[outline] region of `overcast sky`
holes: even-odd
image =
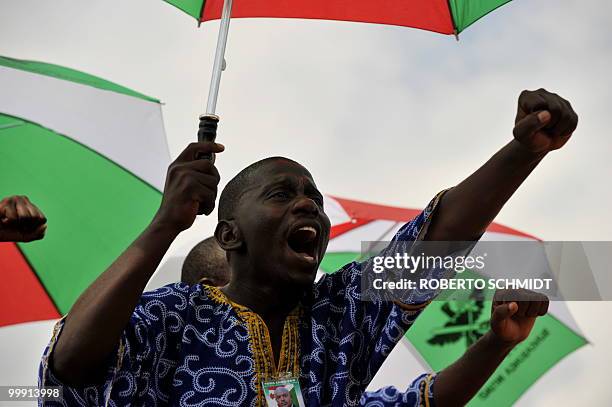
[[[352,198],[411,207],[422,207],[438,190],[456,184],[511,139],[517,97],[522,89],[547,88],[569,99],[580,116],[579,128],[565,148],[548,156],[499,215],[498,221],[548,240],[612,240],[612,234],[610,137],[612,5],[608,0],[514,1],[468,28],[457,43],[452,37],[406,28],[343,22],[256,19],[232,21],[218,110],[221,120],[218,140],[228,147],[217,163],[224,183],[248,163],[269,155],[285,155],[309,167],[323,192]],[[206,23],[198,30],[194,20],[160,0],[54,0],[2,0],[0,7],[0,55],[51,62],[95,74],[162,100],[166,130],[173,158],[196,136],[197,118],[204,110],[219,23]],[[612,361],[609,316],[612,312],[610,303],[573,303],[569,306],[592,345],[577,351],[551,371],[518,404],[612,405],[609,371]],[[202,219],[174,245],[183,248],[212,233],[215,216]]]

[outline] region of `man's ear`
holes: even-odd
[[[217,225],[215,231],[214,235],[219,245],[223,250],[228,251],[235,251],[241,248],[243,244],[241,234],[237,226],[234,221],[220,220]]]

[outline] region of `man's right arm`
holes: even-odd
[[[364,392],[360,402],[360,406],[408,406],[435,405],[439,407],[465,406],[478,392],[512,349],[528,337],[538,317],[545,315],[548,309],[549,301],[545,295],[527,290],[498,290],[493,299],[490,323],[491,329],[475,343],[454,363],[437,374],[423,374],[413,381],[405,393],[392,386],[384,387],[375,392]]]
[[[210,214],[214,207],[219,179],[218,172],[211,161],[195,159],[201,153],[221,153],[224,146],[212,143],[191,143],[169,167],[161,206],[152,222],[143,232],[110,267],[91,284],[75,303],[66,318],[62,332],[52,353],[51,366],[56,376],[69,385],[82,385],[99,379],[105,372],[104,364],[110,354],[116,350],[121,336],[147,283],[171,244],[180,232],[190,227],[198,214]]]

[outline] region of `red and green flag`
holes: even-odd
[[[492,292],[484,292],[461,301],[434,301],[428,306],[389,358],[402,358],[402,363],[387,362],[375,378],[377,384],[395,383],[397,377],[406,377],[406,368],[409,364],[420,365],[423,370],[440,371],[458,359],[466,350],[473,343],[489,329],[489,322]],[[587,343],[563,302],[556,301],[551,303],[548,315],[538,319],[532,332],[527,340],[514,349],[470,403],[469,406],[510,406],[544,374],[563,358]],[[331,237],[326,254],[321,265],[324,272],[333,272],[345,264],[361,258],[362,242],[390,241],[404,223],[419,214],[420,210],[379,205],[336,197],[326,196],[326,210],[332,222]],[[481,240],[500,241],[536,241],[534,236],[493,222]],[[471,278],[468,272],[462,274],[463,278]]]
[[[382,24],[412,27],[445,34],[458,34],[482,17],[511,0],[350,0],[293,0],[289,1],[271,0],[234,0],[232,18],[264,17],[336,20]],[[224,0],[165,0],[193,17],[200,22],[221,18]]]

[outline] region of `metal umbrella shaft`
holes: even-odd
[[[223,8],[218,37],[213,68],[208,97],[206,113],[200,117],[200,121],[198,135],[198,141],[214,141],[216,138],[216,133],[219,117],[215,114],[222,72],[225,68],[225,58],[224,58],[229,30],[233,0],[224,0]]]

